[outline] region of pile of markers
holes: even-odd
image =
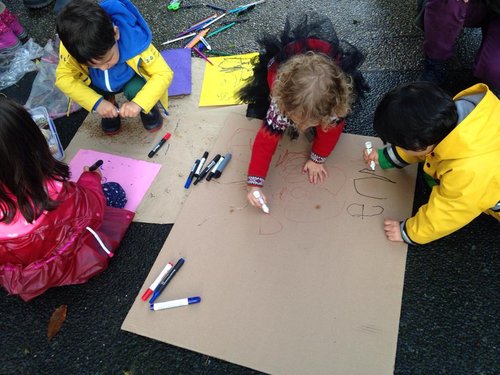
[[[150,306],[150,310],[154,311],[190,305],[201,302],[201,297],[191,297],[163,302],[153,303],[166,287],[174,276],[185,262],[184,258],[180,258],[174,266],[170,261],[151,285],[144,293],[141,298],[144,301],[151,297],[149,301]]]
[[[193,165],[188,177],[184,186],[185,189],[188,189],[192,183],[195,185],[204,180],[209,181],[213,178],[218,179],[231,159],[232,155],[231,153],[226,153],[223,157],[221,154],[217,154],[205,167],[204,165],[207,160],[209,154],[206,150],[203,155],[200,159],[197,159]]]
[[[249,19],[236,19],[226,22],[219,22],[222,26],[210,32],[211,26],[225,17],[229,15],[240,16],[250,11],[258,4],[265,2],[265,0],[258,0],[229,10],[210,4],[205,4],[181,5],[182,0],[172,0],[166,9],[172,10],[185,9],[197,6],[204,6],[216,10],[216,12],[208,17],[200,20],[186,29],[177,34],[175,38],[162,43],[164,45],[180,41],[189,39],[184,47],[192,50],[209,63],[213,64],[201,51],[205,49],[215,55],[227,55],[229,54],[217,52],[213,50],[207,39],[240,23],[247,21]]]

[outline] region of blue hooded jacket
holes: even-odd
[[[152,34],[149,27],[136,7],[128,0],[104,0],[99,4],[111,18],[114,25],[118,27],[120,36],[117,42],[120,56],[117,64],[105,71],[95,68],[89,67],[89,72],[93,85],[107,92],[119,92],[124,86],[136,73],[126,63],[126,61],[146,50],[152,41]]]

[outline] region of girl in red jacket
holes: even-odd
[[[249,104],[247,112],[248,117],[263,118],[263,123],[255,138],[248,173],[248,200],[253,206],[261,207],[266,198],[262,190],[271,160],[280,139],[286,130],[293,139],[297,138],[300,131],[304,133],[313,140],[310,156],[303,167],[303,173],[307,173],[309,182],[315,184],[324,180],[328,173],[323,165],[336,144],[344,127],[346,117],[350,111],[355,98],[355,93],[361,94],[369,89],[363,77],[357,70],[363,59],[361,53],[353,46],[345,42],[340,43],[330,20],[315,13],[300,15],[297,23],[288,18],[281,37],[267,36],[258,41],[262,49],[254,69],[254,74],[239,93],[241,100]]]
[[[135,213],[123,209],[106,206],[107,198],[111,201],[116,197],[106,197],[101,184],[101,176],[99,171],[90,172],[86,166],[77,183],[69,181],[69,167],[53,158],[44,136],[27,111],[20,105],[10,100],[0,99],[0,284],[11,294],[17,294],[26,301],[40,295],[50,287],[82,283],[106,269],[109,259],[118,246]],[[108,193],[115,190],[107,189]]]

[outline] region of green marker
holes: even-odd
[[[215,35],[235,25],[236,23],[237,22],[233,22],[229,24],[221,27],[211,32],[206,36],[207,38]]]
[[[220,51],[212,50],[207,51],[207,53],[212,55],[221,56],[230,56],[235,54],[233,53],[229,53]]]
[[[178,10],[182,1],[183,0],[171,0],[168,6],[167,7],[168,10],[174,11]]]

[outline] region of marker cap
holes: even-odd
[[[199,303],[201,301],[201,297],[189,297],[188,300],[188,304],[192,304]]]
[[[144,293],[141,298],[144,302],[145,301],[153,294],[153,290],[151,289],[147,289]]]

